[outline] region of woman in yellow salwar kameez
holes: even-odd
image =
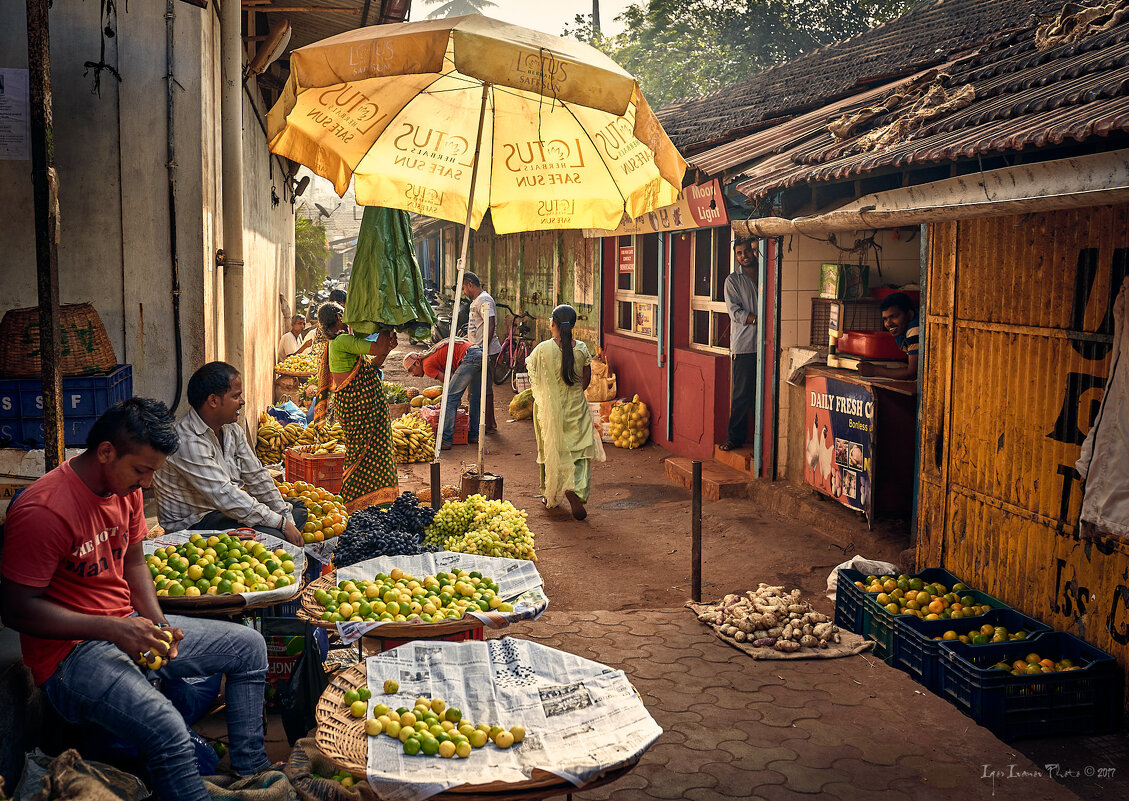
[[[572,331],[578,316],[570,305],[560,305],[553,310],[551,325],[552,339],[540,343],[528,357],[527,364],[534,400],[533,413],[540,471],[540,488],[546,507],[553,508],[566,499],[575,518],[582,521],[587,515],[585,505],[589,499],[591,462],[606,460],[602,442],[596,433],[584,391],[591,380],[590,355],[584,343],[573,340]]]
[[[346,455],[341,494],[350,513],[369,506],[392,503],[399,492],[389,417],[379,369],[398,342],[392,332],[383,332],[375,342],[350,334],[342,318],[343,308],[335,303],[326,303],[318,310],[318,322],[329,343],[322,357],[319,373],[318,407],[315,411],[315,419],[323,418],[328,404],[328,389],[332,387],[334,412],[346,435]]]

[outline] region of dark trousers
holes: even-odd
[[[748,417],[755,410],[756,396],[756,376],[757,358],[755,353],[735,354],[733,360],[731,397],[731,410],[727,436],[727,442],[738,447],[745,445],[748,433]]]
[[[189,528],[193,530],[215,530],[222,531],[245,527],[242,523],[238,522],[218,511],[213,511],[208,513],[198,522]],[[308,510],[303,500],[298,499],[284,499],[293,506],[293,516],[295,525],[300,532],[308,519]],[[280,538],[285,539],[281,530],[262,526],[253,526],[254,530]]]

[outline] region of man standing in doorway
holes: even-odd
[[[748,417],[755,407],[756,393],[757,312],[758,306],[757,270],[758,264],[753,241],[737,241],[735,248],[735,259],[740,270],[729,275],[724,284],[724,297],[727,311],[731,319],[730,346],[732,361],[731,410],[726,441],[720,446],[721,450],[727,451],[744,446],[748,432]]]
[[[491,295],[485,291],[478,276],[472,272],[465,272],[462,290],[472,301],[469,308],[468,339],[472,344],[480,347],[488,356],[489,361],[487,387],[485,403],[486,433],[492,433],[497,430],[494,414],[493,378],[495,364],[502,345],[496,334],[497,311],[495,303]],[[471,420],[471,427],[477,437],[479,420]],[[484,346],[484,341],[489,343],[489,349]]]

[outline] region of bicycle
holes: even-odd
[[[511,387],[517,392],[516,378],[517,374],[525,371],[525,362],[532,350],[532,328],[521,320],[524,318],[535,319],[527,313],[518,313],[504,304],[495,304],[499,308],[505,309],[511,314],[510,330],[506,338],[502,343],[502,349],[497,357],[492,376],[494,383],[499,386],[510,379]]]

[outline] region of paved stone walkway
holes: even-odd
[[[819,797],[876,801],[929,801],[973,799],[1072,801],[1080,797],[1045,775],[1045,771],[904,674],[865,654],[841,659],[756,661],[716,639],[687,609],[625,613],[549,612],[538,622],[519,624],[504,632],[564,650],[625,670],[665,733],[629,775],[606,787],[574,795],[575,801],[643,801],[647,799],[764,799],[770,801]],[[994,781],[984,775],[1000,771]]]

